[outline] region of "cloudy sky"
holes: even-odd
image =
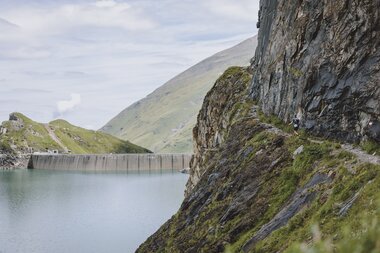
[[[63,118],[82,127],[97,129],[130,104],[144,97],[171,78],[203,59],[217,52],[232,46],[257,33],[256,25],[259,0],[0,0],[0,121],[7,120],[9,112],[18,111],[40,122],[47,122],[55,118]]]

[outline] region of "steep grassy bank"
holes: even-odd
[[[346,150],[340,144],[325,140],[320,143],[310,141],[307,135],[295,136],[263,122],[272,120],[259,113],[259,109],[254,101],[240,101],[247,96],[247,89],[235,89],[237,84],[241,87],[245,87],[241,70],[223,75],[207,96],[199,117],[195,138],[196,145],[206,147],[194,156],[201,163],[193,162],[191,177],[195,178],[179,211],[140,247],[136,252],[315,252],[332,252],[336,248],[337,252],[352,252],[355,247],[360,252],[380,252],[379,231],[377,227],[380,207],[380,165],[367,163]],[[239,90],[240,94],[228,100],[222,100],[225,95],[221,90]],[[238,114],[233,113],[238,106],[240,109]],[[211,120],[209,116],[214,112]]]

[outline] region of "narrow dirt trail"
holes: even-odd
[[[367,153],[361,149],[353,146],[353,145],[345,143],[341,145],[341,148],[349,152],[354,154],[361,162],[366,163],[380,164],[380,157],[376,155],[372,155]],[[324,142],[316,140],[314,140],[309,138],[307,139],[311,142],[320,144]]]
[[[68,152],[69,149],[67,148],[55,134],[53,130],[50,128],[49,124],[43,124],[46,130],[47,130],[49,135],[52,139],[54,141],[66,152]]]
[[[359,148],[355,148],[355,147],[349,144],[343,144],[342,147],[343,149],[356,155],[359,160],[366,163],[380,164],[380,157],[376,155],[371,155]]]
[[[341,145],[342,149],[356,155],[356,156],[360,162],[365,163],[380,164],[380,156],[376,155],[372,155],[367,153],[360,148],[359,148],[347,143]],[[290,137],[293,135],[288,133],[287,133],[280,129],[270,124],[263,123],[261,123],[267,127],[268,127],[267,131],[272,132],[276,134],[279,134],[286,137]],[[324,142],[322,141],[316,140],[309,138],[308,139],[309,141],[313,143],[321,144]]]
[[[360,148],[355,147],[351,144],[345,143],[346,144],[342,144],[342,149],[347,151],[355,155],[361,162],[366,163],[380,164],[380,156],[376,155],[371,155],[367,153]],[[291,137],[293,135],[288,133],[287,133],[280,129],[270,124],[268,124],[261,122],[261,123],[267,127],[268,127],[267,131],[287,137]],[[255,105],[252,109],[251,114],[250,116],[257,119],[258,121],[258,115],[259,107]],[[324,142],[322,141],[314,140],[310,138],[307,139],[311,142],[314,143],[322,144]]]

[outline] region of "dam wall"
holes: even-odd
[[[87,171],[109,171],[132,172],[151,172],[174,171],[179,171],[188,169],[192,154],[116,154],[94,155],[80,155],[58,154],[32,154],[28,167],[30,169],[60,170]]]

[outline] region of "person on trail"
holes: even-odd
[[[299,130],[300,124],[300,120],[297,116],[296,114],[292,120],[291,124],[293,125],[294,133],[294,134],[299,135],[297,131]]]
[[[365,129],[365,134],[372,140],[377,141],[375,142],[380,142],[380,121],[379,121],[375,119],[370,120],[370,121]]]

